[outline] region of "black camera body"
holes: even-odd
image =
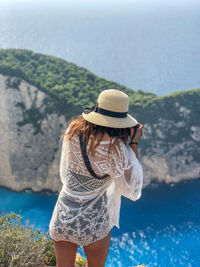
[[[132,127],[134,130],[133,137],[132,135],[131,141],[131,143],[134,138],[136,134],[137,130],[140,126],[138,123],[137,125],[136,125]]]

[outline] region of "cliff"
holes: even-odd
[[[60,152],[62,140],[61,136],[67,127],[68,121],[71,117],[80,114],[85,107],[94,103],[100,91],[104,89],[115,88],[126,92],[130,98],[130,113],[144,125],[144,134],[140,144],[141,161],[144,171],[144,186],[148,185],[154,179],[168,183],[188,179],[200,177],[200,122],[199,118],[200,110],[200,89],[185,91],[162,97],[140,91],[134,91],[116,83],[98,77],[85,69],[60,59],[35,53],[25,50],[8,49],[10,50],[0,50],[0,148],[0,185],[19,191],[29,188],[36,192],[45,189],[55,192],[60,190],[61,186],[59,175],[59,168]]]

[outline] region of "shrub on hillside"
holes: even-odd
[[[20,224],[22,217],[12,212],[9,214],[7,214],[0,217],[0,267],[43,267],[47,265],[54,266],[56,265],[56,261],[53,242],[50,238],[48,233],[46,234],[37,229],[34,231],[32,227],[27,225],[21,226]],[[76,266],[86,266],[86,260],[79,256],[78,255],[76,262]]]

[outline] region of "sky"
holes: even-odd
[[[136,4],[138,3],[148,5],[154,4],[163,5],[169,5],[190,6],[199,5],[199,0],[151,0],[56,0],[57,4],[61,3],[66,4],[72,4],[74,5],[79,4],[84,5],[90,3],[88,4],[97,5],[102,5],[108,4],[106,5],[112,4],[116,5],[117,4]],[[9,4],[10,3],[14,4],[15,3],[19,4],[20,3],[26,4],[35,3],[39,4],[38,3],[42,4],[51,3],[55,4],[55,0],[0,0],[0,3],[5,3]]]

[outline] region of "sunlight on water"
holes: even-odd
[[[163,184],[153,183],[147,188],[143,190],[141,199],[135,202],[122,198],[122,204],[120,218],[120,229],[112,228],[112,235],[111,244],[107,261],[106,267],[129,267],[144,264],[148,267],[156,266],[161,267],[176,267],[180,266],[187,267],[200,267],[200,252],[199,254],[200,243],[200,179],[189,181],[184,181],[178,184],[171,184],[167,185]],[[13,211],[23,217],[23,224],[28,223],[41,230],[47,232],[53,209],[59,194],[46,193],[32,193],[31,191],[23,192],[13,192],[0,186],[0,212],[8,212]],[[83,256],[83,250],[80,246],[79,251]]]
[[[169,225],[162,229],[155,231],[154,227],[147,227],[146,229],[133,232],[134,233],[125,233],[120,237],[113,237],[108,258],[107,267],[116,266],[120,266],[125,267],[137,265],[144,263],[147,267],[156,266],[162,267],[179,266],[195,266],[195,264],[200,263],[199,247],[200,243],[200,225],[196,225],[192,222],[188,222],[179,226]]]

